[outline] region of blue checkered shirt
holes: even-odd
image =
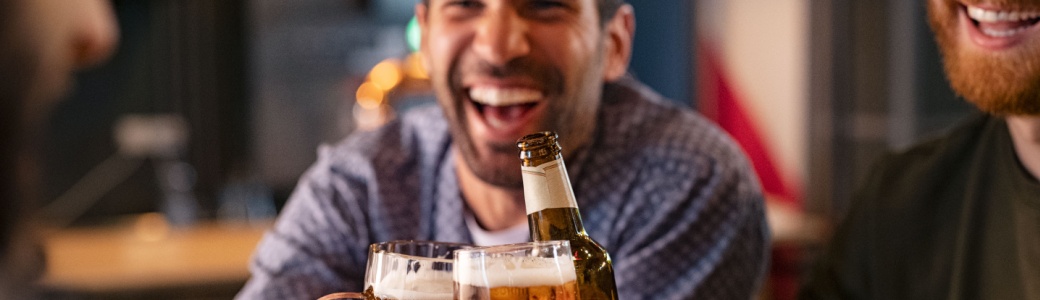
[[[598,116],[598,129],[590,149],[566,161],[586,231],[612,255],[620,299],[751,299],[761,284],[767,262],[769,234],[764,215],[764,203],[759,184],[742,152],[723,131],[690,109],[673,104],[631,78],[604,86],[603,104]],[[379,130],[355,133],[340,143],[319,149],[319,159],[303,176],[276,223],[260,242],[251,263],[252,276],[237,299],[313,299],[335,291],[361,291],[369,243],[403,239],[473,242],[464,220],[465,203],[461,197],[450,150],[452,142],[447,124],[438,106],[433,105],[413,110]]]

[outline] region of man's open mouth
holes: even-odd
[[[544,96],[543,92],[535,89],[525,88],[474,87],[469,89],[469,97],[478,113],[480,113],[490,127],[502,129],[515,125],[515,123],[521,120],[534,108]]]
[[[968,17],[980,33],[990,38],[1010,38],[1018,36],[1031,29],[1040,21],[1040,10],[1024,10],[990,9],[968,5],[962,5]]]

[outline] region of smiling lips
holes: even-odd
[[[990,39],[1015,39],[1034,26],[1040,19],[1040,12],[1036,11],[1020,11],[998,10],[989,9],[975,6],[965,5],[965,9],[968,17],[972,20],[975,26],[984,37]]]
[[[488,126],[492,129],[507,131],[514,127],[521,126],[526,116],[544,96],[543,92],[535,89],[523,88],[474,87],[469,90],[469,96],[476,105],[477,110],[482,116]]]

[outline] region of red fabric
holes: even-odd
[[[698,53],[698,109],[705,115],[716,122],[733,137],[743,149],[750,160],[766,194],[770,196],[768,200],[781,202],[800,209],[801,197],[800,192],[791,187],[778,171],[756,123],[749,115],[741,96],[731,83],[717,54],[702,41]],[[802,248],[792,245],[775,245],[771,250],[771,263],[764,288],[764,299],[779,300],[796,300],[801,270]]]
[[[800,207],[800,193],[794,189],[781,177],[770,154],[769,147],[765,144],[755,123],[749,116],[740,95],[734,89],[721,65],[718,55],[708,47],[701,46],[699,50],[698,65],[698,96],[699,109],[709,118],[716,122],[733,137],[743,149],[750,160],[763,186],[765,193],[780,201]]]

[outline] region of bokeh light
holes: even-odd
[[[402,70],[400,69],[401,63],[398,59],[386,59],[374,66],[369,75],[369,81],[375,84],[385,92],[393,89],[400,83],[403,78]]]
[[[418,79],[425,80],[429,78],[424,62],[424,57],[418,52],[412,52],[406,59],[404,68],[407,75],[412,78]]]
[[[413,16],[409,22],[406,27],[406,37],[407,43],[409,47],[412,52],[418,51],[420,49],[421,41],[421,28],[417,22],[417,18]]]
[[[359,86],[356,95],[357,104],[363,108],[368,109],[376,109],[381,105],[385,97],[385,92],[382,88],[371,82],[366,82]]]

